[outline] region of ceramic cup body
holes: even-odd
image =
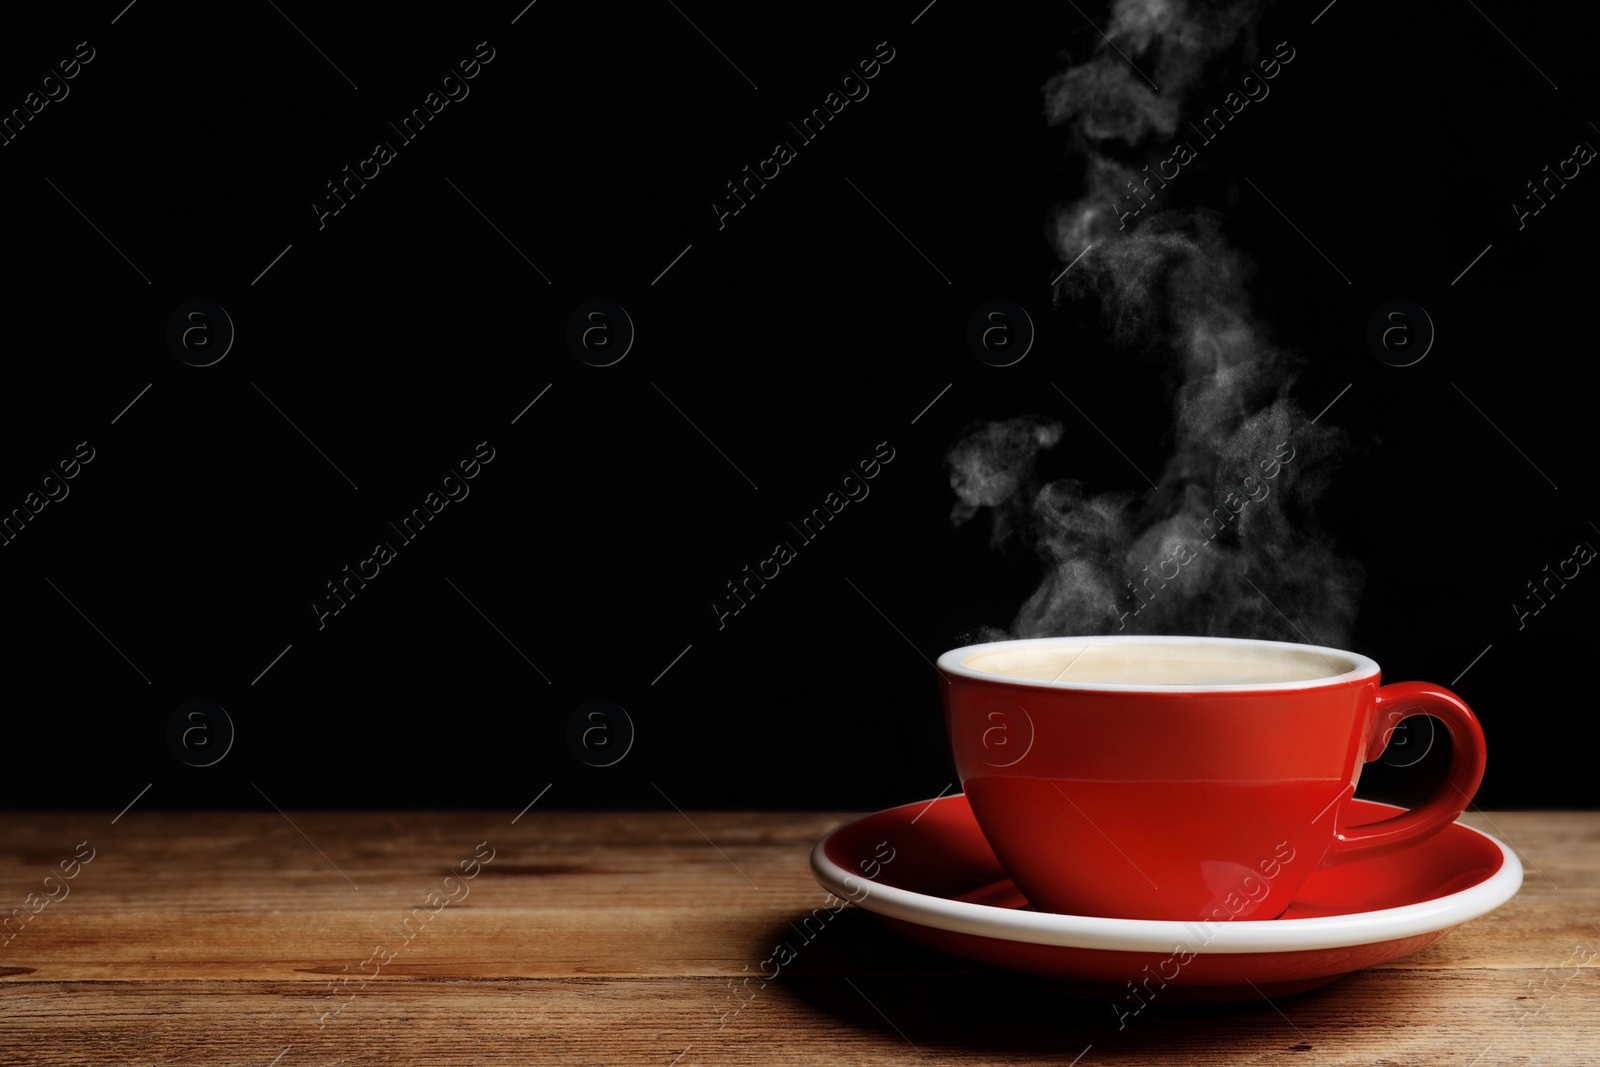
[[[1121,918],[1223,921],[1276,918],[1318,867],[1405,846],[1437,832],[1458,817],[1480,782],[1485,758],[1482,732],[1467,706],[1442,688],[1421,683],[1382,686],[1378,664],[1362,655],[1314,646],[1214,638],[1113,636],[1000,642],[951,650],[937,664],[956,767],[975,816],[996,854],[1031,903],[1040,910]],[[1446,782],[1427,803],[1371,826],[1347,827],[1343,820],[1363,763],[1378,756],[1400,720],[1421,712],[1439,717],[1452,737],[1452,766]],[[1243,663],[1242,675],[1209,666]],[[1056,678],[1055,664],[1072,661]]]

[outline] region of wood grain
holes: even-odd
[[[483,1064],[1018,1063],[1124,1063],[1356,1065],[1587,1064],[1600,1059],[1600,815],[1571,812],[1474,813],[1464,819],[1515,846],[1528,872],[1516,899],[1412,956],[1297,998],[1222,1007],[1151,1006],[1121,1029],[1108,1005],[1065,999],[1043,982],[985,972],[902,941],[854,908],[840,913],[778,978],[740,1008],[729,982],[749,975],[825,896],[806,866],[809,847],[847,813],[527,813],[519,818],[479,812],[169,813],[130,811],[114,824],[100,812],[0,814],[0,917],[11,916],[10,941],[0,932],[0,1064],[273,1064]],[[61,870],[85,841],[94,853],[68,880]],[[467,880],[459,865],[491,850],[494,857]]]

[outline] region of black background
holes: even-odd
[[[7,677],[0,807],[53,808],[148,806],[413,807],[751,807],[871,808],[933,796],[954,783],[930,660],[981,624],[1006,626],[1039,577],[1032,560],[991,553],[982,524],[952,529],[945,451],[971,423],[1038,412],[1068,427],[1046,473],[1133,488],[1171,452],[1171,396],[1162,376],[1110,345],[1092,315],[1053,307],[1049,208],[1075,195],[1079,164],[1043,118],[1042,83],[1098,46],[1103,9],[1065,5],[711,3],[451,5],[420,15],[384,8],[111,2],[9,20],[0,49],[0,105],[9,110],[84,39],[96,56],[0,155],[5,207],[0,509],[17,507],[56,461],[86,439],[96,458],[0,552]],[[1586,569],[1521,630],[1511,600],[1581,540],[1600,545],[1591,448],[1595,177],[1588,167],[1520,231],[1510,202],[1581,139],[1599,145],[1590,31],[1568,6],[1340,1],[1266,10],[1258,42],[1290,41],[1297,58],[1175,185],[1172,206],[1210,206],[1256,265],[1256,310],[1273,340],[1308,359],[1292,395],[1354,441],[1319,518],[1370,575],[1353,643],[1395,679],[1450,681],[1481,717],[1491,750],[1481,806],[1592,806],[1591,749],[1579,740],[1600,582]],[[710,602],[882,441],[895,452],[870,489],[721,630]],[[895,50],[869,88],[721,230],[709,202],[883,40]],[[311,601],[482,440],[496,457],[392,564],[320,628]],[[454,102],[320,230],[310,203],[482,40],[495,56]],[[1376,358],[1362,336],[1371,310],[1397,297],[1426,307],[1439,337],[1423,362],[1399,369]],[[1025,306],[1039,335],[1021,364],[991,368],[965,345],[967,315],[992,297]],[[586,366],[565,343],[568,315],[591,298],[625,306],[638,337],[621,363]],[[226,307],[238,337],[221,363],[192,368],[166,346],[167,317],[194,298]],[[220,763],[190,768],[167,745],[168,716],[193,698],[225,707],[238,735]],[[637,735],[620,763],[589,767],[566,740],[573,709],[599,698],[625,707]],[[1412,769],[1368,768],[1363,795],[1404,798],[1439,773],[1442,747]],[[1257,57],[1222,55],[1190,104],[1215,104]]]

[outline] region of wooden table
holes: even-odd
[[[797,918],[825,900],[806,863],[813,842],[849,815],[833,813],[526,812],[515,821],[503,813],[169,813],[135,809],[118,818],[90,812],[0,814],[0,976],[0,1064],[250,1065],[415,1064],[915,1064],[1112,1063],[1362,1065],[1596,1064],[1600,1051],[1600,814],[1507,812],[1465,818],[1519,848],[1528,874],[1515,900],[1410,957],[1295,999],[1216,1007],[1153,1006],[1121,1031],[1108,1005],[1064,999],[1040,983],[989,974],[901,941],[860,910],[846,909],[739,1012],[729,979],[755,974]]]

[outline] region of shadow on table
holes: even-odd
[[[1314,1046],[1290,1019],[1313,1006],[1317,1016],[1339,1011],[1351,983],[1388,980],[1380,973],[1357,974],[1313,992],[1267,1001],[1212,1004],[1162,1003],[1158,991],[1143,1008],[1133,998],[1116,1004],[1072,997],[1049,979],[981,967],[899,938],[864,912],[848,908],[808,941],[794,925],[774,926],[771,942],[791,946],[794,958],[763,988],[854,1026],[914,1044],[1031,1054],[1075,1055],[1089,1046],[1122,1054],[1193,1050],[1198,1045],[1255,1050],[1310,1051]]]

